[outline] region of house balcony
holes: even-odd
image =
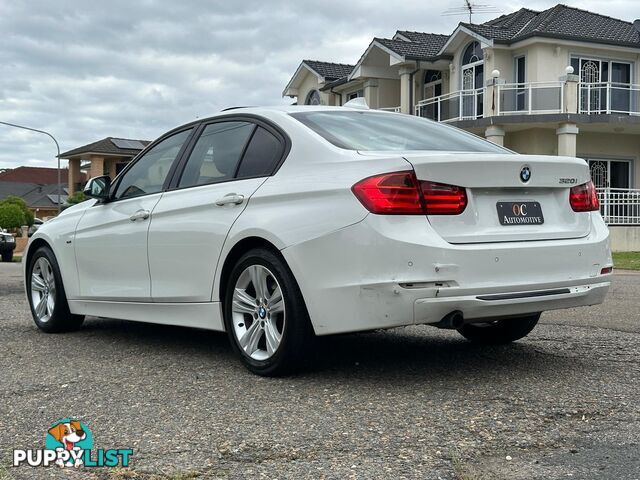
[[[461,90],[452,92],[418,102],[415,107],[415,115],[442,122],[457,122],[467,120],[475,120],[491,116],[551,115],[564,114],[593,115],[608,115],[612,114],[636,116],[640,116],[640,85],[610,82],[594,83],[576,83],[569,89],[569,83],[562,81],[550,82],[500,83],[491,87],[469,90]]]
[[[415,107],[415,115],[441,122],[452,122],[464,120],[475,120],[483,117],[484,105],[485,88],[468,90],[461,90],[434,97],[418,102]]]
[[[602,83],[583,83],[579,84],[578,93],[579,91],[578,112],[582,114],[617,114],[640,115],[640,85],[610,82]]]

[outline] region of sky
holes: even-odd
[[[281,98],[282,91],[303,58],[355,64],[374,36],[391,38],[397,29],[450,34],[458,23],[469,18],[442,15],[448,8],[462,6],[462,0],[348,0],[162,0],[112,0],[94,3],[83,0],[0,0],[0,120],[46,130],[58,139],[62,152],[109,136],[151,140],[178,125],[213,114],[228,106],[284,104],[293,100]],[[56,150],[50,138],[0,125],[0,169],[21,166],[55,166]],[[640,0],[564,0],[566,4],[630,21],[640,17]],[[476,24],[523,7],[539,10],[551,7],[558,2],[542,0],[484,0],[480,3],[496,5],[496,13],[473,16]]]

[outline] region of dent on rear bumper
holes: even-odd
[[[460,310],[469,319],[515,315],[601,303],[609,286],[609,276],[600,276],[601,267],[611,265],[608,231],[599,216],[594,216],[591,234],[579,239],[482,244],[454,245],[446,242],[432,230],[426,218],[417,216],[387,216],[369,215],[362,222],[318,238],[286,248],[282,251],[299,283],[316,333],[320,335],[424,323],[435,323],[452,310]],[[479,295],[547,290],[566,286],[572,289],[569,294],[538,297],[534,299],[514,299],[489,302],[477,299]]]

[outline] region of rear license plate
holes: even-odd
[[[542,225],[544,222],[541,206],[538,202],[497,202],[497,211],[499,219],[501,225],[507,226],[518,225]]]

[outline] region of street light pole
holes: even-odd
[[[46,135],[52,139],[56,145],[57,151],[57,211],[59,215],[61,208],[60,202],[61,200],[61,182],[60,159],[60,150],[59,145],[57,141],[53,135],[45,131],[33,128],[15,124],[7,122],[0,121],[0,124],[8,126],[26,130]]]

